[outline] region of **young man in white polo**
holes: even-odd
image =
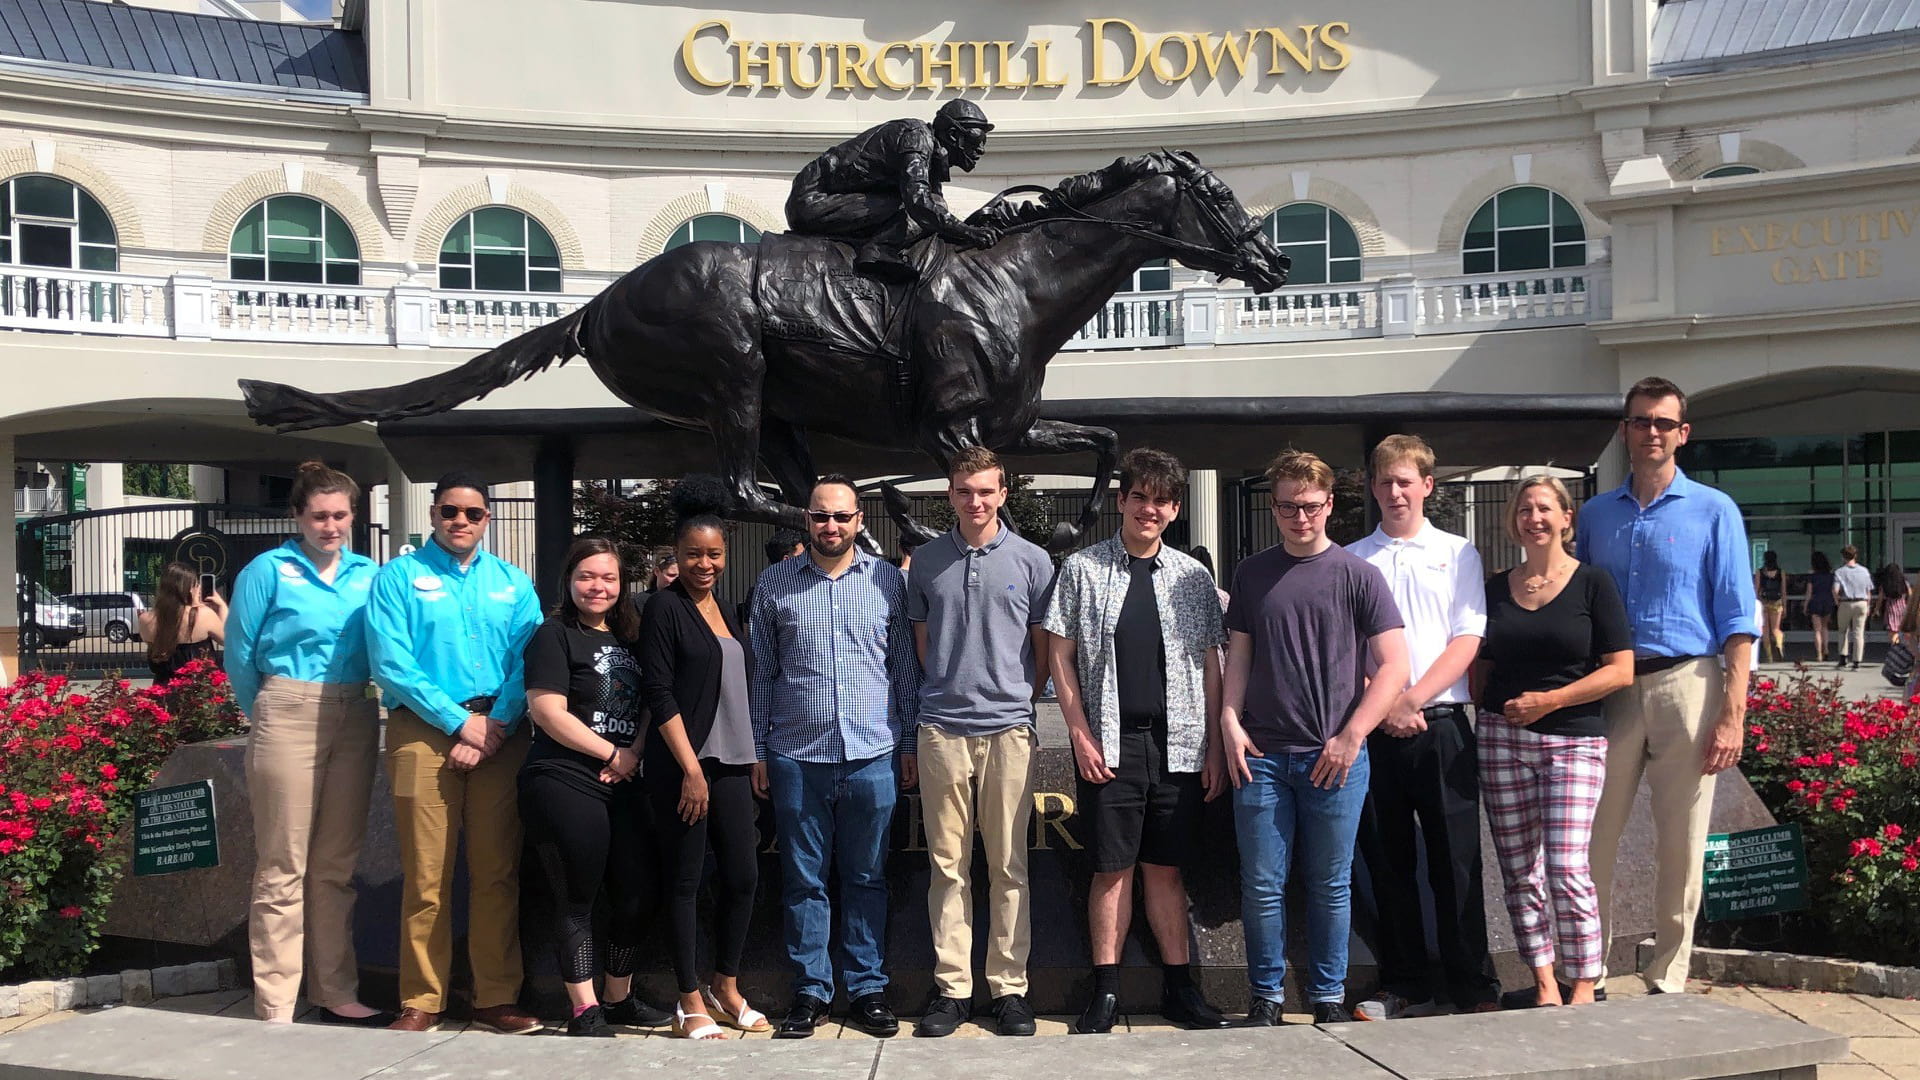
[[[1202,773],[1220,696],[1220,672],[1212,651],[1225,643],[1223,612],[1211,574],[1197,561],[1163,543],[1163,533],[1178,517],[1185,494],[1187,470],[1170,454],[1142,447],[1122,458],[1117,498],[1123,521],[1118,535],[1073,555],[1062,566],[1047,615],[1051,672],[1069,734],[1078,776],[1078,813],[1087,824],[1094,871],[1087,901],[1094,988],[1073,1030],[1084,1035],[1110,1032],[1119,1014],[1120,957],[1133,911],[1133,881],[1137,866],[1163,969],[1162,1016],[1188,1029],[1224,1028],[1228,1021],[1206,1001],[1192,980],[1189,963],[1190,915],[1181,869],[1202,847],[1201,804],[1226,786],[1217,770],[1203,783]]]

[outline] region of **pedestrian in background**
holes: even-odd
[[[1841,551],[1843,565],[1834,571],[1834,597],[1837,611],[1836,630],[1840,645],[1837,669],[1858,670],[1863,659],[1870,608],[1876,593],[1876,584],[1873,574],[1858,562],[1858,548],[1849,543]]]
[[[1836,611],[1835,580],[1832,566],[1824,552],[1814,551],[1810,560],[1811,570],[1807,578],[1803,595],[1803,606],[1811,622],[1817,663],[1824,663],[1827,658],[1829,629]]]

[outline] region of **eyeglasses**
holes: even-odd
[[[1273,511],[1283,519],[1301,518],[1310,520],[1320,515],[1330,505],[1329,500],[1305,503],[1281,502],[1273,504]]]
[[[1656,431],[1662,434],[1670,434],[1682,426],[1683,422],[1675,419],[1660,417],[1634,416],[1623,419],[1623,422],[1632,429],[1639,432]]]
[[[824,524],[830,521],[840,524],[849,524],[859,516],[860,511],[841,511],[835,512],[820,510],[807,510],[807,517],[813,524]]]
[[[463,515],[469,523],[480,524],[488,515],[487,509],[480,507],[463,507],[442,504],[438,508],[438,513],[440,518],[445,521],[451,521]]]

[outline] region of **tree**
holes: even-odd
[[[188,466],[184,464],[128,463],[123,468],[123,493],[130,495],[191,500],[195,494],[191,484]]]
[[[584,481],[575,490],[573,502],[574,525],[577,534],[603,536],[620,545],[622,564],[644,576],[649,549],[672,543],[675,521],[669,498],[674,482],[670,480],[652,480],[630,494],[622,494],[616,485],[598,481]]]
[[[1052,495],[1031,490],[1035,478],[1024,475],[1009,475],[1008,480],[1008,493],[1005,510],[1018,532],[1027,539],[1044,546],[1051,535],[1055,520]],[[924,524],[939,530],[951,529],[957,519],[951,505],[943,495],[928,506]]]
[[[1373,497],[1364,470],[1348,469],[1336,471],[1333,513],[1327,524],[1327,534],[1332,541],[1343,546],[1359,540],[1372,530],[1367,524]],[[1427,519],[1440,528],[1457,533],[1461,532],[1464,515],[1464,492],[1460,485],[1436,484],[1433,492],[1425,501],[1424,512]]]

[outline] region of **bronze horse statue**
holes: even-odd
[[[440,413],[577,355],[585,355],[603,384],[632,406],[677,426],[707,430],[715,440],[735,519],[804,529],[804,508],[816,474],[806,440],[812,431],[886,449],[919,449],[944,471],[955,452],[973,445],[1024,454],[1095,453],[1094,482],[1076,523],[1058,525],[1049,546],[1063,549],[1096,521],[1119,447],[1113,430],[1039,418],[1044,370],[1056,351],[1150,260],[1171,257],[1193,268],[1244,281],[1261,293],[1283,286],[1289,262],[1227,187],[1188,152],[1161,151],[1122,159],[1043,192],[1039,203],[1010,204],[1004,192],[970,219],[1004,227],[1003,237],[990,248],[959,250],[935,238],[915,247],[918,282],[890,290],[852,272],[849,245],[772,233],[757,244],[697,242],[667,251],[627,273],[580,309],[443,373],[391,388],[322,394],[246,379],[240,383],[252,418],[285,431]],[[931,535],[904,515],[904,499],[889,488],[889,507],[905,529]],[[757,482],[762,465],[780,492],[777,500]]]

